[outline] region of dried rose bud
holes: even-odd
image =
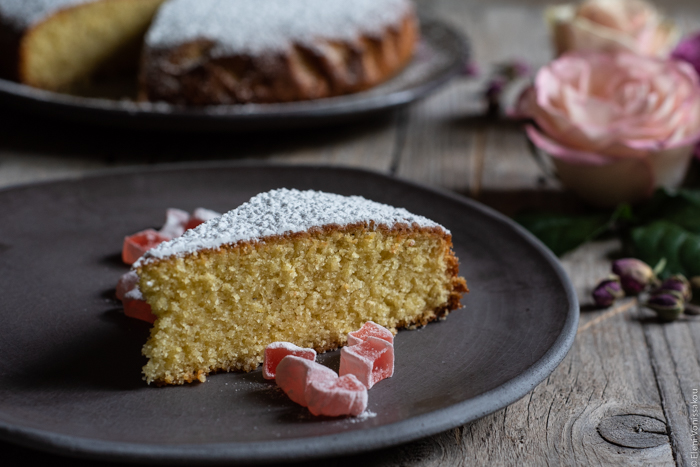
[[[592,293],[593,299],[598,307],[608,307],[612,305],[616,299],[624,298],[625,294],[622,288],[619,277],[612,274],[611,276],[601,281],[595,288]]]
[[[655,311],[658,317],[661,321],[668,322],[673,321],[678,318],[680,314],[684,312],[684,301],[675,295],[662,293],[650,296],[645,305],[649,308]]]
[[[658,289],[654,290],[654,294],[665,293],[673,293],[678,294],[678,296],[686,302],[691,300],[693,295],[690,283],[681,273],[677,275],[674,275],[664,280]]]
[[[614,261],[612,267],[612,271],[620,277],[621,285],[625,292],[632,295],[636,295],[643,291],[655,280],[655,276],[651,267],[645,263],[637,259],[631,258],[625,258]]]

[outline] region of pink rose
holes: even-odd
[[[672,57],[690,63],[700,76],[700,32],[696,32],[695,34],[683,40],[672,53]],[[700,159],[700,145],[698,145],[695,152],[696,158]]]
[[[628,51],[642,55],[667,57],[680,36],[674,24],[665,18],[650,4],[641,0],[588,0],[578,5],[570,4],[549,7],[545,14],[552,31],[557,56],[569,51],[597,50],[602,51]]]
[[[675,187],[682,181],[696,142],[700,140],[700,85],[698,76],[688,63],[672,59],[658,59],[626,53],[578,52],[564,55],[539,71],[534,84],[523,93],[518,104],[518,113],[532,119],[535,123],[526,126],[527,135],[537,147],[551,155],[562,183],[590,202],[600,205],[613,205],[625,201],[634,202],[650,195],[656,186]]]

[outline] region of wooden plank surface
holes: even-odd
[[[583,303],[579,332],[571,352],[555,372],[523,399],[476,422],[408,444],[363,455],[325,461],[317,465],[431,466],[436,465],[541,465],[608,464],[693,466],[699,459],[693,457],[693,398],[700,390],[700,318],[691,318],[670,324],[658,324],[631,299],[612,310],[592,310],[588,296],[597,279],[605,275],[619,244],[611,241],[588,245],[561,259]],[[171,134],[89,128],[1,111],[6,122],[0,141],[0,187],[28,182],[79,176],[109,167],[205,160],[265,160],[287,163],[326,164],[368,168],[472,196],[508,214],[530,207],[577,209],[577,201],[544,176],[528,155],[522,130],[510,123],[479,117],[485,106],[479,95],[486,82],[461,77],[431,97],[394,116],[332,128],[262,134]],[[551,55],[541,13],[548,0],[420,0],[421,13],[447,21],[470,36],[474,58],[485,73],[492,64],[518,57],[535,66],[545,64]],[[674,0],[661,4],[688,31],[700,29],[700,1]],[[57,462],[57,458],[9,445],[0,446],[10,458],[31,457],[48,462]]]

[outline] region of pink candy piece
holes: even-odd
[[[172,238],[176,238],[182,235],[186,229],[185,227],[190,219],[190,215],[185,211],[174,208],[170,208],[166,210],[166,222],[160,230],[159,233],[164,236]]]
[[[311,381],[334,380],[338,378],[337,374],[332,370],[316,362],[292,355],[288,355],[283,358],[276,369],[276,382],[281,389],[286,393],[291,400],[307,408],[307,400],[306,391]]]
[[[166,222],[159,232],[163,235],[173,238],[180,237],[185,231],[195,227],[211,219],[222,216],[220,213],[201,207],[196,209],[191,216],[185,211],[174,208],[167,209],[166,214]]]
[[[144,300],[139,288],[135,288],[125,294],[122,300],[125,315],[133,318],[142,320],[151,323],[155,323],[156,317],[152,312],[150,305]]]
[[[116,299],[123,300],[126,293],[134,289],[138,286],[139,281],[139,277],[135,271],[130,271],[125,274],[121,276],[116,287]]]
[[[349,346],[359,344],[371,336],[382,339],[392,344],[393,344],[394,335],[386,328],[371,321],[367,321],[359,330],[348,333],[347,337]]]
[[[185,231],[186,230],[192,229],[205,222],[205,221],[195,218],[191,218],[188,222],[185,227]]]
[[[369,336],[364,341],[359,344],[345,347],[341,350],[340,371],[339,372],[341,376],[352,374],[369,389],[378,382],[393,375],[394,367],[394,357],[393,344],[377,337]]]
[[[149,229],[139,232],[125,238],[122,251],[122,260],[127,264],[132,264],[147,251],[152,248],[165,241],[182,236],[185,231],[209,220],[222,215],[214,211],[203,208],[197,208],[191,217],[186,211],[174,208],[169,208],[166,212],[166,221],[160,231]]]
[[[281,360],[286,356],[291,355],[303,358],[311,361],[315,361],[316,355],[316,351],[313,349],[300,347],[288,342],[274,342],[266,347],[264,356],[263,371],[263,378],[270,380],[275,379],[276,375],[276,369]]]
[[[122,256],[123,263],[132,264],[142,256],[147,251],[165,241],[170,240],[170,237],[165,236],[152,229],[148,229],[129,236],[125,237],[123,245]]]
[[[138,286],[139,278],[135,271],[130,271],[120,278],[116,288],[116,295],[118,299],[122,301],[125,315],[151,323],[155,322],[156,316],[152,314],[150,305],[144,300],[142,295]]]
[[[306,390],[306,397],[309,411],[314,415],[336,416],[347,415],[359,416],[366,409],[368,396],[366,387],[353,374],[348,374],[335,379],[312,379],[309,384]]]
[[[221,216],[221,214],[215,211],[200,207],[195,209],[191,216],[189,215],[181,222],[182,230],[178,236],[182,235],[185,231],[194,228],[203,223],[211,219],[216,218]]]
[[[221,214],[215,211],[199,207],[201,208],[196,208],[192,215],[192,216],[185,227],[186,230],[193,228],[207,221],[221,216]]]
[[[205,208],[200,207],[195,209],[192,215],[193,218],[204,221],[205,222],[214,218],[221,217],[221,213]]]

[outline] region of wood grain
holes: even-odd
[[[698,315],[671,323],[660,324],[650,320],[645,326],[645,334],[659,389],[663,402],[665,416],[669,427],[670,437],[677,465],[682,466],[696,465],[700,458],[698,429],[700,425],[697,409],[700,398],[700,321]],[[696,405],[693,425],[692,406],[693,399]]]
[[[397,122],[399,115],[395,115],[389,118],[375,119],[363,125],[359,132],[357,126],[314,130],[316,137],[284,152],[279,152],[267,158],[270,162],[297,164],[301,163],[334,165],[369,169],[385,173],[389,171],[394,159],[399,137],[399,129]]]
[[[472,89],[463,83],[457,83],[412,107],[407,114],[407,120],[402,123],[406,126],[400,161],[395,174],[401,177],[459,191],[467,191],[474,182],[471,178],[474,171],[473,146],[479,142],[475,136],[480,130],[469,117],[464,103],[473,99]]]

